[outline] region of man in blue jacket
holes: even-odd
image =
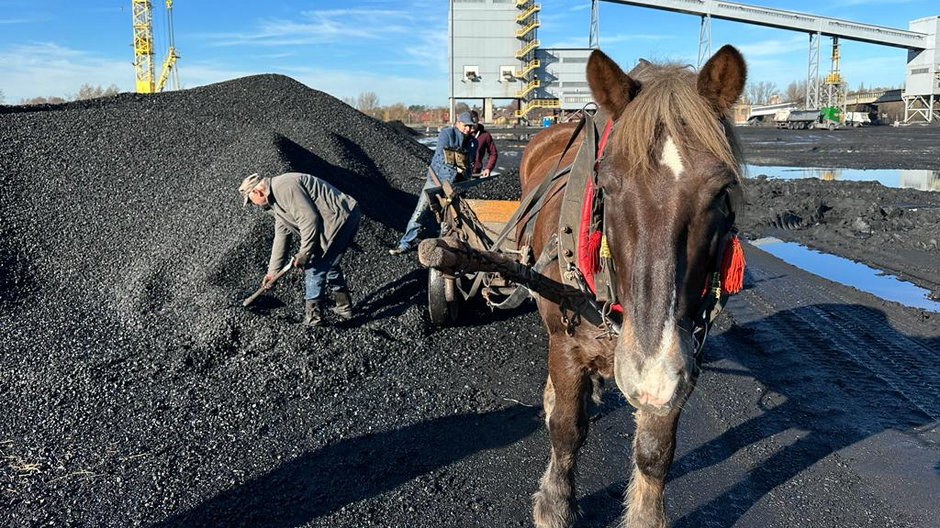
[[[435,152],[426,175],[426,182],[420,193],[417,205],[409,221],[404,234],[395,248],[388,250],[392,255],[401,254],[415,249],[417,236],[422,226],[426,224],[430,213],[428,197],[425,191],[439,186],[444,182],[453,183],[458,180],[470,177],[476,149],[476,141],[472,134],[474,122],[469,112],[462,112],[452,126],[445,127],[439,133]]]

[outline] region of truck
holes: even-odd
[[[826,128],[830,130],[834,130],[839,127],[841,115],[839,108],[835,107],[824,107],[826,108],[815,110],[782,110],[775,113],[774,120],[777,128],[784,128],[793,130],[798,129]]]
[[[872,123],[869,114],[866,112],[846,112],[845,117],[845,125],[848,126],[858,127],[871,125]]]

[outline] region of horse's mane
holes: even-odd
[[[631,161],[633,173],[647,174],[652,171],[657,158],[653,150],[660,140],[668,135],[678,144],[685,149],[704,151],[712,154],[734,171],[736,178],[741,179],[741,150],[727,117],[718,113],[697,91],[697,75],[689,67],[673,64],[657,65],[644,61],[629,74],[641,83],[641,88],[636,98],[626,105],[611,139],[613,147]]]

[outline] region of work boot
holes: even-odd
[[[305,317],[302,323],[307,326],[319,326],[323,325],[323,318],[320,300],[306,300],[305,305]]]
[[[353,317],[351,297],[347,290],[332,291],[332,297],[334,301],[334,306],[330,309],[343,320],[349,320]]]

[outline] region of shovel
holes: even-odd
[[[250,296],[243,301],[243,306],[246,307],[253,303],[256,300],[265,292],[272,288],[274,284],[288,272],[293,266],[293,262],[291,259],[284,268],[274,275],[272,279]]]

